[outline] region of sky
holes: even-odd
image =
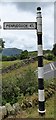
[[[31,51],[34,51],[38,49],[37,44],[37,37],[36,30],[3,30],[3,22],[36,22],[37,12],[37,7],[39,7],[40,6],[42,10],[41,9],[42,13],[42,35],[43,45],[43,49],[51,49],[53,48],[54,40],[54,3],[52,2],[7,2],[9,3],[5,2],[1,2],[0,5],[0,17],[1,21],[0,23],[2,27],[2,29],[0,29],[0,33],[1,39],[2,37],[5,42],[5,47],[8,48],[13,48],[11,47],[15,48],[14,47],[19,49]]]

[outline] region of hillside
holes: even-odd
[[[21,49],[13,48],[4,48],[2,52],[2,55],[5,56],[13,56],[21,54],[22,50]]]

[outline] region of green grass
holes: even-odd
[[[48,60],[44,59],[43,61],[44,65],[49,63],[54,62],[52,60]]]
[[[12,65],[17,63],[18,64],[19,64],[23,61],[21,60],[17,60],[13,61],[0,61],[0,63],[2,66],[2,68],[5,68]],[[44,65],[49,63],[52,62],[54,61],[49,60],[49,61],[45,59],[43,61]],[[37,61],[33,63],[30,63],[34,66],[32,67],[36,66],[37,68]]]
[[[40,116],[38,112],[38,106],[31,108],[29,108],[21,112],[21,114],[17,114],[17,116],[15,117],[20,118],[54,118],[54,109],[55,111],[54,106],[54,99],[55,99],[53,95],[51,98],[46,101],[45,105],[46,111],[45,116]]]
[[[0,64],[2,64],[2,68],[5,68],[15,64],[20,64],[22,62],[20,60],[17,60],[13,61],[5,61],[1,62],[0,60]]]

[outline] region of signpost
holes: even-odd
[[[37,25],[37,22],[4,22],[3,25],[3,29],[8,30],[32,30],[36,29]]]
[[[42,40],[42,22],[41,9],[39,6],[37,9],[37,22],[4,22],[3,25],[3,29],[6,30],[35,30],[33,29],[37,30],[37,36],[38,50],[38,99],[39,105],[38,103],[39,106],[38,111],[41,115],[45,114],[46,110],[45,109],[45,100],[44,91],[44,87],[43,72],[43,55]]]
[[[42,20],[41,9],[39,6],[37,9],[37,34],[38,42],[37,40],[38,44],[38,95],[39,107],[38,111],[41,115],[45,114],[45,110],[46,112],[45,107],[45,103],[44,90],[44,83],[43,76],[44,78],[43,74],[44,76],[43,65],[43,54],[42,41]]]

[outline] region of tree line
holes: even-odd
[[[20,55],[12,56],[2,56],[2,60],[5,61],[12,61],[18,59],[22,60],[23,59],[28,59],[29,57],[33,57],[31,56],[30,56],[28,51],[27,50],[23,50],[25,51],[22,51]],[[49,59],[47,60],[52,60],[55,56],[56,58],[56,42],[53,46],[53,48],[50,52],[50,50],[44,50],[44,58]],[[1,38],[0,39],[0,52],[4,49],[5,45],[5,41]],[[35,55],[37,55],[36,53]]]

